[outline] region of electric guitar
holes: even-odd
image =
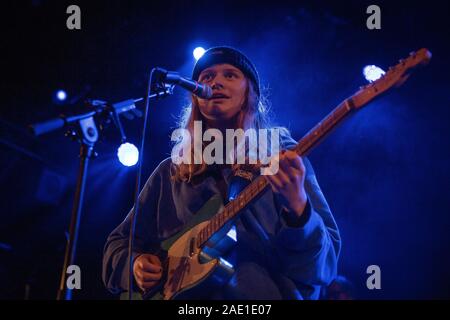
[[[232,243],[227,235],[235,220],[244,209],[262,193],[269,185],[263,175],[254,179],[236,198],[223,207],[221,198],[215,195],[205,204],[183,230],[161,243],[161,258],[163,262],[163,275],[158,286],[143,294],[143,299],[187,299],[204,296],[211,285],[220,285],[226,283],[233,273],[233,267],[219,256],[223,255],[220,249]],[[418,66],[427,64],[431,58],[431,52],[424,48],[412,53],[405,59],[400,60],[398,64],[391,68],[379,79],[362,87],[354,94],[346,99],[304,136],[292,150],[301,156],[305,156],[339,124],[349,115],[362,107],[394,86],[399,86],[405,82],[414,68]]]

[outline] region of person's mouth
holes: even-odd
[[[211,100],[227,99],[229,99],[229,97],[223,94],[219,93],[215,93],[210,99]]]

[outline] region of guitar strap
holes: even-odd
[[[253,176],[252,173],[248,172],[243,173],[240,169],[230,180],[228,191],[228,200],[230,201],[236,198],[239,193],[248,185],[249,185]],[[269,238],[266,232],[259,223],[254,215],[254,210],[251,206],[249,209],[240,215],[241,221],[253,231],[263,243],[265,245],[269,245]]]
[[[236,197],[253,179],[253,173],[243,170],[237,170],[228,180],[228,184],[225,179],[222,171],[216,166],[211,172],[211,175],[214,179],[216,181],[216,185],[220,192],[224,201],[224,205],[236,198]],[[253,209],[250,206],[250,209],[241,214],[240,218],[244,225],[250,228],[261,240],[265,245],[269,245],[269,238],[267,234],[257,220],[254,215]]]
[[[225,206],[228,201],[228,187],[227,183],[224,178],[222,172],[218,166],[215,166],[213,170],[211,170],[211,175],[215,181],[224,203]]]

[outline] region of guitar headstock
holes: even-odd
[[[401,59],[397,65],[390,67],[386,73],[382,77],[375,81],[360,88],[360,90],[351,97],[352,102],[351,104],[353,108],[358,109],[360,108],[376,97],[390,88],[394,86],[399,86],[405,82],[414,68],[420,65],[424,65],[428,64],[431,58],[431,52],[424,48],[423,48],[415,52],[411,52],[409,56],[405,59]]]

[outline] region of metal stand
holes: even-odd
[[[74,264],[75,258],[76,248],[78,237],[81,214],[89,160],[91,157],[95,156],[94,147],[95,143],[98,139],[98,132],[92,117],[91,118],[80,120],[81,131],[83,135],[80,150],[80,163],[74,201],[73,205],[69,230],[69,237],[66,246],[64,262],[61,274],[60,284],[57,296],[57,300],[62,300],[64,296],[64,300],[71,300],[72,296],[72,290],[66,285],[67,277],[67,271],[69,266]]]
[[[127,114],[134,111],[134,115],[140,117],[140,111],[136,109],[135,103],[145,100],[142,98],[138,99],[129,99],[111,105],[99,100],[92,100],[88,101],[88,105],[93,111],[73,116],[63,116],[43,122],[31,125],[30,128],[36,136],[61,129],[68,129],[66,136],[79,141],[81,145],[80,150],[80,162],[74,201],[72,209],[71,219],[65,253],[60,284],[57,295],[57,300],[72,300],[72,290],[67,288],[67,271],[68,267],[74,264],[75,260],[80,221],[89,160],[97,155],[94,150],[95,143],[99,140],[99,131],[94,120],[94,116],[98,116],[99,120],[107,122],[113,121],[116,126],[119,130],[122,138],[123,143],[126,138],[119,119],[119,114]],[[146,97],[146,102],[151,99],[158,99],[173,94],[173,85],[163,87],[155,93]],[[75,123],[76,129],[72,128]]]

